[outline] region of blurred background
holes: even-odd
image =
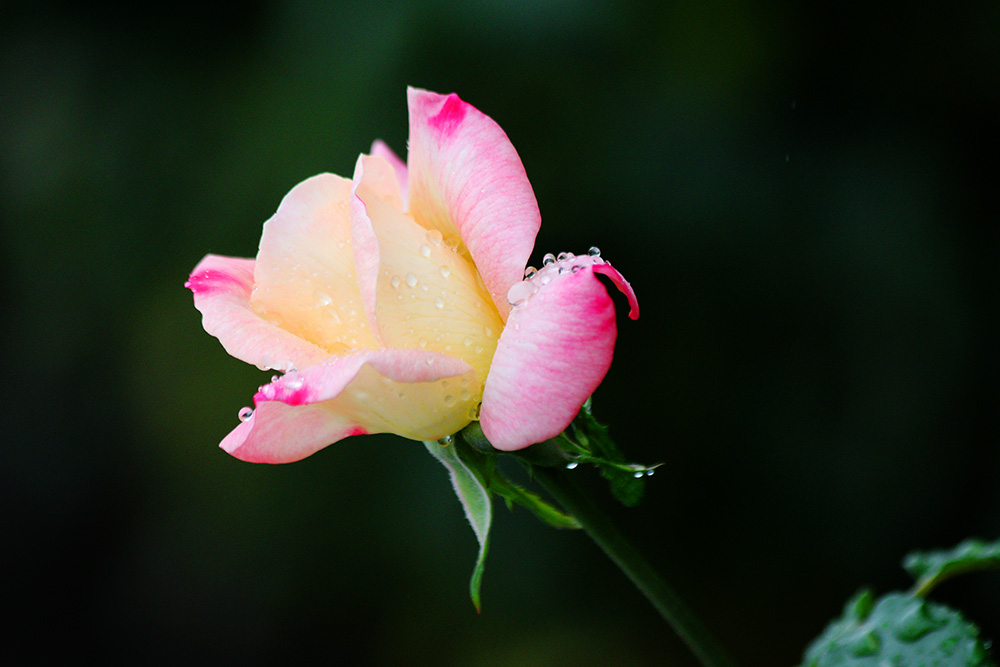
[[[294,183],[323,170],[348,175],[376,137],[406,153],[406,84],[461,95],[506,129],[532,180],[544,220],[535,255],[597,246],[634,285],[643,311],[637,323],[621,317],[615,365],[594,398],[594,410],[632,460],[662,463],[637,509],[617,508],[596,473],[579,468],[579,480],[668,577],[742,665],[797,665],[803,650],[862,584],[882,593],[910,585],[899,563],[909,549],[949,547],[968,536],[1000,536],[996,302],[998,235],[994,163],[1000,95],[1000,4],[987,0],[946,4],[922,13],[903,3],[794,8],[783,3],[521,0],[417,2],[258,2],[227,10],[206,2],[161,10],[139,4],[111,11],[42,2],[5,3],[0,29],[0,227],[6,417],[1,458],[4,599],[12,611],[0,649],[7,665],[96,660],[104,664],[190,663],[407,665],[695,665],[692,656],[585,534],[548,530],[524,511],[498,507],[479,617],[466,596],[477,544],[440,465],[419,444],[384,435],[350,439],[295,465],[242,464],[216,447],[266,375],[230,357],[204,330],[183,282],[205,253],[254,256],[262,225]],[[993,638],[1000,638],[1000,574],[978,574],[941,586],[933,598],[961,607]]]

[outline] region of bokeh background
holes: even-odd
[[[240,7],[127,5],[113,11],[44,2],[5,3],[0,32],[0,235],[6,380],[1,470],[4,600],[14,620],[3,622],[0,656],[6,664],[48,664],[68,657],[105,664],[612,665],[695,665],[689,653],[585,535],[546,529],[525,512],[498,508],[479,617],[465,592],[477,546],[443,471],[418,444],[380,435],[345,441],[297,464],[273,467],[239,463],[216,447],[265,375],[227,356],[203,330],[183,281],[204,253],[253,256],[262,224],[294,183],[321,171],[347,174],[375,137],[406,150],[405,85],[459,94],[498,121],[518,147],[544,217],[533,264],[545,253],[599,246],[636,288],[643,310],[637,323],[621,318],[615,365],[594,399],[595,410],[634,461],[663,462],[637,509],[616,508],[596,473],[579,469],[579,480],[670,579],[742,665],[795,665],[806,645],[862,584],[883,592],[909,586],[899,561],[912,548],[948,547],[968,536],[1000,536],[996,301],[998,242],[995,152],[1000,105],[1000,5],[990,0],[942,4],[928,11],[903,3],[794,7],[782,3],[525,0],[426,0],[422,2],[255,2]],[[1000,638],[1000,575],[980,574],[943,586],[934,598],[960,606],[992,637]]]

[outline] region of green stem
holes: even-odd
[[[532,475],[564,509],[581,523],[583,528],[612,561],[620,568],[653,605],[698,658],[705,667],[734,667],[734,663],[673,589],[619,531],[585,493],[581,491],[561,468],[532,467]]]

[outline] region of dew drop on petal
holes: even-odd
[[[254,412],[252,408],[248,407],[244,407],[239,411],[238,416],[240,421],[245,422],[249,420],[252,416]]]
[[[425,244],[421,244],[419,248],[420,255],[427,259],[431,253],[431,248]]]
[[[570,252],[560,252],[557,257],[557,260],[561,262],[566,260],[571,259],[576,256]]]
[[[398,289],[402,282],[398,275],[393,275],[390,281],[391,286],[394,288]]]
[[[574,462],[571,462],[566,465],[566,469],[570,470],[574,469],[578,467],[578,462],[572,461]]]
[[[521,281],[513,285],[509,290],[507,295],[507,299],[511,306],[516,307],[526,302],[535,292],[538,288],[530,281]]]
[[[445,302],[443,298],[439,296],[440,297],[436,297],[434,302],[436,307],[439,309],[443,309],[445,304]]]
[[[478,403],[474,406],[470,407],[469,411],[468,416],[471,420],[477,420],[480,418],[481,404],[482,403]]]
[[[547,266],[554,263],[556,259],[555,255],[551,253],[547,253],[543,258],[543,266]]]
[[[454,395],[449,394],[444,397],[444,402],[447,407],[452,407],[456,404],[457,400]]]
[[[440,269],[440,275],[444,278],[448,278],[450,275],[451,271],[449,267],[445,266],[441,266]]]
[[[443,235],[439,230],[435,229],[427,230],[426,237],[427,240],[434,245],[440,245],[443,239]]]
[[[437,441],[439,445],[443,446],[447,446],[453,443],[453,436],[449,435],[441,438]]]
[[[524,279],[530,279],[535,276],[538,272],[536,268],[532,266],[528,266],[525,270],[523,275]]]
[[[407,272],[405,279],[406,285],[412,288],[416,286],[418,282],[416,275],[411,272]]]
[[[600,255],[600,250],[597,246],[593,246],[589,248],[588,253],[591,257],[599,257]]]

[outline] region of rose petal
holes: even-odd
[[[447,97],[411,87],[408,91],[410,126],[408,163],[410,184],[410,213],[423,226],[440,230],[447,237],[458,237],[470,253],[501,316],[505,319],[510,308],[505,297],[510,286],[520,280],[540,225],[540,216],[536,200],[519,157],[503,130],[491,119],[453,94]]]
[[[617,332],[614,305],[605,287],[594,273],[608,273],[600,259],[578,257],[542,269],[532,280],[512,288],[511,299],[521,303],[512,310],[500,339],[484,391],[480,423],[485,435],[496,448],[507,451],[517,450],[555,436],[565,429],[603,379],[611,364]]]
[[[627,297],[630,308],[628,315],[630,319],[635,320],[639,318],[639,308],[636,295],[629,282],[615,269],[609,263],[605,262],[602,264],[594,264],[594,270],[595,272],[608,276],[620,291]]]
[[[195,307],[203,314],[203,326],[208,333],[218,338],[228,353],[234,357],[264,369],[287,370],[304,367],[321,362],[329,356],[326,351],[264,320],[250,308],[255,260],[208,255],[195,268],[185,285],[193,291]]]
[[[286,375],[260,388],[254,399],[255,411],[223,440],[221,447],[235,457],[252,462],[283,463],[299,460],[338,440],[352,435],[386,432],[417,440],[434,440],[458,431],[468,423],[474,404],[459,398],[460,392],[474,383],[474,373],[468,365],[454,357],[418,350],[378,350],[360,352],[343,357],[331,358],[325,363]]]
[[[370,154],[375,157],[380,157],[386,160],[392,166],[398,182],[400,186],[400,193],[402,204],[402,210],[406,211],[408,207],[409,197],[409,193],[408,172],[406,163],[396,155],[396,153],[384,142],[380,140],[376,140],[372,146]]]
[[[301,182],[285,196],[274,216],[265,223],[254,273],[256,287],[251,300],[255,312],[276,325],[334,354],[344,354],[353,349],[378,347],[378,342],[369,325],[357,281],[352,243],[349,206],[351,181],[329,174],[321,174]]]
[[[369,186],[369,166],[386,163],[378,158],[369,157],[362,160],[363,174],[355,189],[352,211],[356,245],[372,246],[379,252],[373,269],[361,275],[362,293],[374,288],[377,294],[375,312],[371,319],[384,345],[391,348],[419,348],[450,354],[463,360],[476,370],[478,385],[474,393],[478,402],[503,323],[470,260],[444,244],[441,233],[425,229],[389,203]]]

